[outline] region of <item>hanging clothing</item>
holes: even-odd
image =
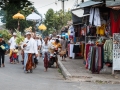
[[[113,36],[113,33],[120,33],[120,11],[118,10],[111,10],[110,14],[111,26],[111,30]]]
[[[73,48],[73,53],[80,53],[80,45],[74,45]]]
[[[112,40],[106,40],[105,44],[104,45],[104,62],[107,63],[112,63],[113,61],[113,44]]]
[[[101,26],[100,15],[99,8],[91,8],[90,10],[90,14],[89,21],[92,26],[94,24],[96,26]]]
[[[94,25],[97,26],[101,26],[100,14],[99,9],[100,8],[95,8],[94,15]]]
[[[94,8],[91,8],[90,10],[90,14],[89,21],[92,26],[93,20],[94,12]]]
[[[74,44],[70,44],[70,57],[74,58],[75,57],[75,53],[74,55],[73,50]]]
[[[89,52],[90,46],[94,46],[94,44],[86,44],[86,51],[85,49],[86,53],[86,60],[88,58],[88,54]]]
[[[97,27],[97,32],[96,33],[101,36],[104,36],[105,35],[106,25],[106,21],[105,20],[101,20],[101,26]]]
[[[88,69],[93,73],[99,73],[102,68],[103,68],[103,63],[104,65],[103,60],[103,56],[104,58],[103,54],[104,55],[102,51],[103,51],[103,45],[100,45],[96,46],[90,46],[89,52],[88,55],[87,62],[86,62],[88,65]]]

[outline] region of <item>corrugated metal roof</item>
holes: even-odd
[[[89,1],[84,2],[79,4],[80,8],[88,7],[91,6],[101,4],[103,3],[101,2]]]
[[[120,6],[120,1],[107,1],[106,4],[107,7],[118,6]]]

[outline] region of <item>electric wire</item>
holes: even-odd
[[[38,9],[43,8],[56,3],[59,1],[55,1],[55,2],[50,3],[46,5],[42,6],[36,9]]]

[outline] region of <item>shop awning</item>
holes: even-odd
[[[72,10],[72,13],[78,17],[82,17],[87,16],[90,14],[82,15],[84,14],[84,10],[80,9],[76,9],[78,10]]]
[[[106,4],[107,8],[108,7],[120,6],[120,1],[107,1]]]
[[[91,1],[87,1],[79,4],[80,8],[82,8],[91,6],[103,4],[102,2]]]
[[[77,16],[76,15],[72,13],[72,18],[73,24],[82,24],[82,18]]]

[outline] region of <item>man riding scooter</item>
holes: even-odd
[[[51,67],[55,62],[56,64],[56,68],[58,68],[58,56],[57,58],[58,51],[61,47],[61,45],[58,39],[57,39],[52,43],[51,47],[52,45],[52,48],[50,52],[50,56],[49,67]]]

